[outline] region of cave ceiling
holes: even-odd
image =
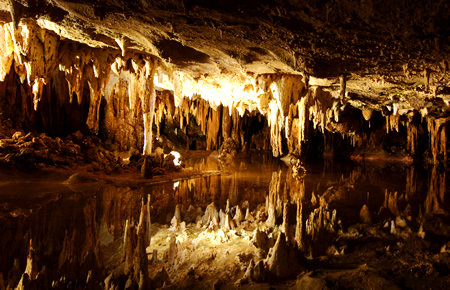
[[[35,21],[41,28],[55,32],[60,39],[84,44],[91,47],[116,49],[124,56],[131,53],[141,53],[156,56],[167,71],[180,71],[195,79],[201,79],[219,81],[223,78],[244,78],[265,74],[284,73],[301,75],[304,81],[335,91],[342,90],[342,82],[345,78],[346,96],[357,106],[375,106],[394,100],[404,104],[405,108],[419,109],[433,105],[438,108],[437,114],[446,114],[449,101],[449,77],[448,70],[449,48],[449,1],[383,1],[371,0],[351,1],[217,1],[195,0],[173,1],[114,1],[8,0],[0,2],[0,20],[6,23],[12,20],[17,26],[20,22]]]

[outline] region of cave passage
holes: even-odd
[[[384,1],[378,0],[312,1],[130,1],[0,0],[0,289],[139,289],[268,288],[319,289],[336,288],[444,289],[450,285],[449,159],[450,99],[448,1]]]

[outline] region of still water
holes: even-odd
[[[295,222],[295,204],[302,202],[314,205],[325,199],[330,211],[335,210],[343,230],[361,221],[361,210],[364,204],[368,208],[373,223],[381,222],[388,216],[403,216],[411,221],[412,230],[417,231],[422,217],[446,216],[449,206],[447,194],[448,176],[445,170],[433,167],[428,168],[385,163],[339,163],[327,160],[305,166],[307,173],[301,180],[294,178],[290,169],[279,160],[261,154],[237,159],[225,166],[212,157],[192,157],[185,160],[186,166],[201,170],[220,170],[220,175],[178,180],[156,185],[140,185],[118,186],[100,181],[89,181],[78,184],[64,184],[68,176],[62,173],[37,172],[32,174],[9,171],[0,173],[0,288],[17,285],[25,271],[34,279],[41,279],[40,286],[48,288],[52,286],[81,287],[90,283],[97,286],[123,259],[123,239],[126,221],[138,221],[143,198],[150,196],[151,224],[169,225],[178,204],[183,214],[191,205],[203,211],[213,201],[218,209],[225,209],[228,201],[230,207],[238,205],[243,209],[255,210],[262,204],[274,203],[277,209],[285,202],[291,203],[294,211],[291,221]],[[437,232],[427,237],[439,244],[448,239],[447,234]],[[303,207],[304,216],[314,209],[310,205]],[[326,253],[311,251],[310,256],[321,255]]]

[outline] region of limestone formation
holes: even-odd
[[[97,288],[120,289],[231,287],[229,280],[252,283],[276,283],[297,277],[296,288],[407,288],[419,284],[426,288],[445,288],[448,283],[443,274],[448,267],[448,192],[450,101],[448,1],[369,0],[317,1],[215,1],[193,0],[174,1],[0,0],[0,223],[0,289]]]
[[[294,276],[303,266],[301,264],[295,249],[289,246],[286,242],[286,238],[284,233],[280,233],[275,244],[271,249],[266,259],[267,269],[271,276],[277,279],[283,279]]]

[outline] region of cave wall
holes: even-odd
[[[94,48],[67,40],[50,31],[41,28],[32,20],[25,20],[16,27],[11,22],[0,26],[0,46],[3,53],[0,59],[2,66],[0,73],[0,93],[3,112],[16,122],[24,124],[28,129],[47,132],[52,135],[65,135],[80,130],[84,133],[98,134],[117,150],[137,149],[145,154],[151,154],[155,137],[160,138],[162,126],[172,128],[176,135],[186,144],[186,148],[211,150],[218,149],[227,138],[232,138],[240,148],[257,148],[270,149],[276,158],[289,153],[299,156],[318,151],[316,147],[330,148],[337,144],[330,135],[341,135],[347,147],[360,149],[361,155],[380,148],[389,153],[398,153],[429,158],[434,163],[447,163],[448,126],[449,118],[445,106],[439,110],[440,98],[429,99],[426,107],[419,110],[417,104],[392,97],[383,103],[370,97],[347,92],[345,78],[341,78],[339,87],[311,84],[307,74],[287,74],[283,73],[267,74],[217,75],[196,77],[167,67],[157,58],[149,54],[105,48]],[[425,146],[418,141],[426,139],[428,144]]]

